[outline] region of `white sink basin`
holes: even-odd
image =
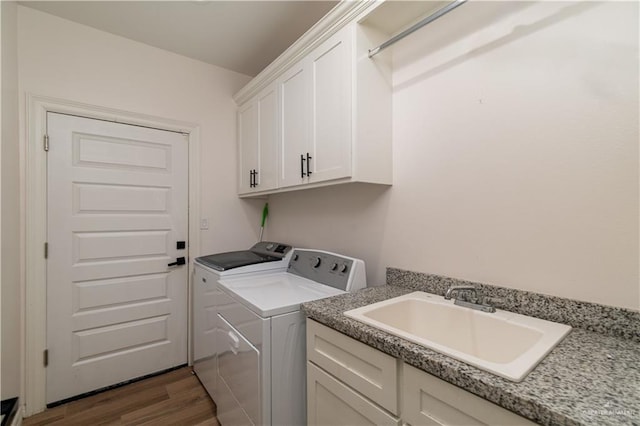
[[[346,316],[418,344],[513,381],[521,381],[571,330],[570,326],[505,311],[498,310],[494,313],[487,313],[455,305],[453,300],[446,300],[441,296],[420,292],[412,293],[345,312]]]

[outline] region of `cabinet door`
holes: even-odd
[[[398,413],[397,375],[398,369],[398,360],[378,350],[307,318],[307,359],[335,377],[339,377],[341,381],[372,401],[394,414]]]
[[[279,81],[281,129],[280,136],[280,170],[279,179],[280,187],[284,187],[302,184],[307,181],[306,172],[306,155],[308,151],[309,131],[309,89],[308,78],[309,74],[308,61],[305,59],[295,65],[284,74]]]
[[[337,33],[322,44],[311,54],[311,84],[312,88],[311,139],[310,149],[312,153],[310,182],[316,182],[347,177],[351,176],[352,137],[351,132],[351,94],[352,84],[351,61],[351,27],[347,27]]]
[[[252,100],[241,107],[238,111],[238,142],[239,150],[238,183],[238,191],[240,194],[253,191],[251,173],[258,168],[258,123],[257,106],[256,102]]]
[[[307,366],[307,426],[322,426],[327,425],[338,426],[343,425],[348,426],[373,425],[399,425],[401,421],[391,415],[313,364],[308,361]]]
[[[439,426],[460,425],[471,426],[476,425],[533,426],[535,423],[471,393],[446,382],[414,367],[403,364],[403,387],[402,416],[404,421],[415,426],[420,425]]]
[[[258,95],[257,102],[257,121],[258,125],[257,136],[258,164],[254,181],[255,185],[253,189],[257,191],[261,191],[277,188],[277,169],[278,161],[277,157],[278,147],[278,142],[277,138],[278,132],[278,109],[277,86],[274,84]]]

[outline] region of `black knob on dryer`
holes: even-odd
[[[317,268],[319,267],[321,263],[321,259],[320,257],[316,257],[313,264],[313,268]]]

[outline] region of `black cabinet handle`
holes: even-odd
[[[307,163],[307,176],[310,176],[312,173],[310,169],[311,159],[314,158],[310,156],[308,152],[307,153],[306,157]]]
[[[256,187],[258,186],[257,179],[258,172],[254,169],[253,172],[253,186]]]
[[[304,167],[305,159],[303,154],[301,154],[300,157],[300,162],[301,174],[301,178],[304,178],[306,175],[304,171]]]
[[[253,169],[249,171],[250,177],[250,188],[252,188],[258,186],[257,180],[256,177],[258,173],[255,169]]]
[[[166,265],[170,267],[175,266],[185,265],[186,264],[186,260],[185,257],[178,257],[175,262],[173,262]]]

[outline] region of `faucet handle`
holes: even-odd
[[[451,300],[453,292],[459,293],[460,297],[456,297],[454,304],[460,306],[478,310],[489,313],[493,313],[497,311],[493,306],[485,304],[484,303],[479,290],[470,285],[462,285],[460,286],[452,286],[448,288],[444,297],[447,300]],[[467,293],[472,293],[472,298],[465,297]]]
[[[506,302],[505,298],[499,297],[495,297],[487,296],[483,298],[482,303],[487,304],[493,306],[503,306]]]

